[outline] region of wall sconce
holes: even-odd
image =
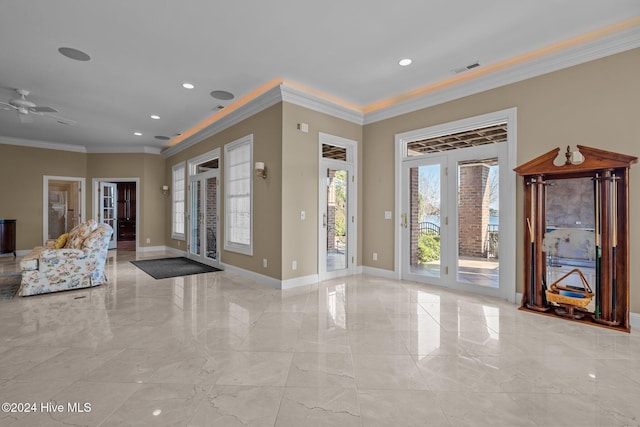
[[[163,195],[167,196],[169,193],[169,186],[165,185],[162,186],[162,191]]]
[[[267,177],[267,170],[264,163],[262,162],[255,162],[255,167],[256,175],[264,179],[268,178]]]

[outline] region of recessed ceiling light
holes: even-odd
[[[156,136],[153,138],[160,140],[170,140],[171,138],[167,136]]]
[[[150,117],[155,120],[159,120],[160,118],[160,116],[156,115],[151,115]]]
[[[66,47],[60,47],[58,50],[60,54],[71,59],[77,60],[80,61],[88,61],[91,59],[89,55],[77,49]]]
[[[142,136],[142,133],[140,132],[134,132],[134,135],[138,136]]]
[[[234,98],[233,94],[227,91],[221,90],[215,90],[210,93],[211,96],[216,99],[223,100],[230,100]]]
[[[182,84],[182,87],[186,89],[194,89],[195,86],[193,84],[186,82]]]
[[[401,66],[407,66],[411,64],[412,62],[412,60],[408,58],[404,58],[406,59],[402,59],[397,63]]]

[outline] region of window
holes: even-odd
[[[172,171],[172,238],[180,240],[185,240],[185,164],[183,162],[173,166]]]
[[[253,134],[225,145],[224,150],[224,177],[225,199],[225,242],[224,246],[226,250],[252,255],[252,161]]]

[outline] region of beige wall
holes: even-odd
[[[84,178],[86,174],[86,154],[80,153],[0,144],[0,218],[17,219],[16,241],[16,247],[18,251],[27,250],[43,244],[43,175]]]
[[[165,244],[164,197],[160,190],[164,182],[165,160],[161,155],[132,153],[118,154],[91,154],[0,144],[0,197],[3,201],[0,205],[0,217],[17,219],[17,250],[27,250],[42,244],[43,222],[43,175],[81,178],[85,178],[86,191],[85,196],[85,218],[94,218],[92,199],[93,193],[92,178],[139,178],[141,187],[141,215],[139,220],[143,237],[151,237],[151,244],[146,244],[143,238],[140,242],[141,246],[160,246]]]
[[[87,205],[89,216],[96,217],[97,213],[93,211],[93,205],[92,201],[93,195],[92,180],[98,178],[138,178],[140,191],[136,198],[140,209],[140,218],[137,218],[139,234],[138,241],[139,247],[152,246],[165,246],[165,196],[162,195],[161,188],[165,181],[165,160],[161,155],[140,153],[89,153],[87,157]],[[146,243],[148,237],[150,242]]]
[[[283,239],[282,250],[284,280],[318,274],[318,229],[319,197],[318,193],[319,159],[319,132],[325,133],[356,141],[358,145],[359,165],[362,165],[362,126],[302,107],[284,102],[283,109],[283,159],[282,220]],[[362,210],[358,210],[358,254],[357,265],[361,265],[362,239]],[[362,168],[359,166],[358,186],[359,206],[362,206]],[[303,122],[309,124],[309,133],[303,133],[297,129],[297,124]],[[300,213],[303,209],[307,215],[305,220],[300,220]],[[292,270],[292,260],[297,260],[297,270]]]
[[[392,270],[394,265],[394,221],[383,221],[382,211],[394,209],[394,134],[399,133],[517,106],[517,165],[555,148],[578,144],[601,148],[629,155],[640,156],[640,122],[638,116],[640,48],[630,51],[555,72],[365,126],[364,181],[364,264],[378,268]],[[630,186],[631,190],[630,217],[631,260],[640,257],[640,224],[632,219],[640,216],[640,198],[636,197],[640,188],[640,165],[631,168]],[[521,292],[523,230],[521,225],[522,207],[521,181],[518,180],[517,207],[517,289]],[[640,312],[640,266],[631,262],[631,312]],[[378,262],[372,262],[369,253],[378,252]]]
[[[219,233],[220,260],[225,263],[281,280],[281,253],[282,179],[282,104],[279,103],[193,146],[166,159],[165,181],[171,185],[172,166],[219,147],[223,158],[224,145],[253,133],[253,150],[254,161],[264,162],[268,170],[268,177],[264,180],[254,176],[253,215],[253,257],[224,250],[224,232]],[[166,204],[166,221],[165,234],[168,245],[176,249],[185,250],[185,243],[171,238],[171,204],[169,199]],[[224,157],[220,164],[221,169],[220,202],[220,219],[219,230],[224,231],[224,179],[222,171],[224,163]],[[263,268],[262,261],[265,257],[268,261],[268,268]]]

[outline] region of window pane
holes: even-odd
[[[173,167],[172,181],[172,233],[174,237],[179,237],[184,238],[185,228],[185,164],[178,164]]]
[[[243,140],[232,143],[225,146],[225,169],[226,223],[225,244],[231,245],[226,248],[244,253],[250,253],[252,241],[251,234],[251,201],[252,159],[252,136]]]

